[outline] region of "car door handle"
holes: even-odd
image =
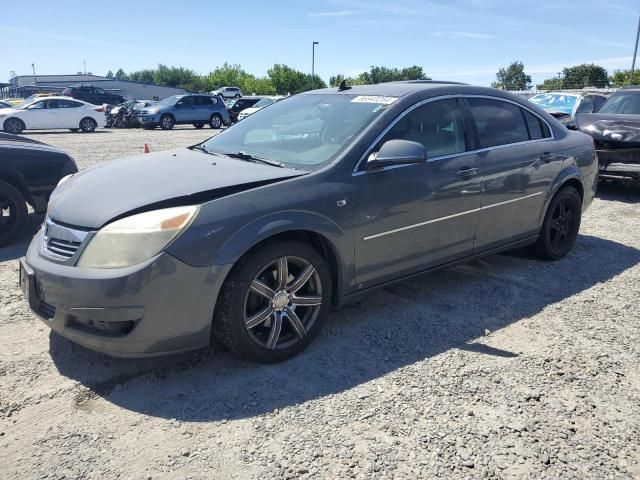
[[[555,154],[549,152],[545,152],[540,155],[540,160],[544,162],[544,163],[548,163],[555,158]]]
[[[460,178],[468,178],[479,174],[479,168],[463,167],[458,171],[456,172],[456,176]]]

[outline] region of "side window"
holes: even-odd
[[[487,148],[502,145],[506,145],[530,140],[529,139],[529,133],[523,116],[519,107],[511,103],[499,100],[480,98],[468,98],[467,101],[471,109],[471,113],[477,129],[480,144],[480,148]]]
[[[82,104],[78,102],[67,100],[58,100],[58,108],[76,108],[81,106]]]
[[[38,101],[40,102],[36,102],[29,106],[28,109],[32,109],[36,110],[41,109],[46,109],[46,102],[44,101]]]
[[[595,108],[594,112],[595,111],[596,111],[605,103],[606,99],[606,97],[600,96],[593,96],[593,97]]]
[[[398,121],[376,146],[377,151],[386,141],[396,139],[403,139],[421,143],[425,146],[429,158],[464,152],[466,148],[465,140],[463,116],[456,99],[448,99],[428,103],[415,109]]]
[[[546,127],[540,119],[536,116],[527,110],[522,109],[523,115],[524,115],[528,130],[530,139],[534,140],[548,137],[548,136],[544,127]]]
[[[200,104],[206,106],[210,106],[214,104],[213,99],[209,97],[199,97],[200,101]]]
[[[192,97],[184,97],[181,101],[180,103],[184,106],[186,107],[190,107],[194,105],[194,98]]]
[[[595,106],[593,100],[591,96],[587,96],[582,99],[576,111],[576,113],[592,113],[594,110]]]

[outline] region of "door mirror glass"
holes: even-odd
[[[381,147],[379,151],[371,154],[368,159],[367,164],[367,169],[376,169],[391,165],[422,163],[427,161],[427,151],[423,144],[408,140],[396,140],[386,141]]]

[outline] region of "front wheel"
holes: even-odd
[[[84,133],[89,133],[94,132],[97,127],[97,124],[95,120],[89,117],[84,117],[81,121],[79,126],[81,131]]]
[[[163,115],[160,120],[160,125],[163,130],[170,130],[174,128],[175,122],[172,116],[170,115]]]
[[[25,199],[20,191],[6,182],[0,181],[0,247],[10,244],[21,235],[26,228],[28,216],[28,211]]]
[[[4,122],[3,128],[7,133],[14,134],[20,134],[25,128],[25,124],[20,119],[14,118],[10,118]]]
[[[582,200],[575,188],[568,186],[558,191],[549,205],[541,231],[540,235],[535,245],[535,250],[541,258],[549,260],[556,260],[565,256],[573,248],[580,228],[582,208]]]
[[[211,128],[216,129],[222,128],[221,127],[223,123],[222,117],[218,114],[213,114],[210,119],[210,120],[209,124]]]
[[[331,295],[331,277],[326,262],[316,250],[303,243],[285,241],[280,243],[270,243],[258,248],[244,256],[233,268],[220,293],[214,317],[214,333],[220,341],[240,356],[259,363],[271,363],[285,360],[297,354],[307,347],[320,331],[327,318]]]

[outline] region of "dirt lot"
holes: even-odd
[[[606,185],[585,217],[577,245],[568,257],[556,263],[539,262],[521,254],[495,256],[387,288],[331,315],[330,324],[306,353],[282,365],[260,366],[243,363],[222,352],[207,351],[155,360],[120,360],[90,352],[54,335],[30,314],[17,285],[17,258],[25,253],[27,240],[0,251],[0,461],[3,478],[154,478],[226,479],[231,478],[640,478],[640,199],[640,188]],[[29,135],[69,151],[83,167],[141,151],[145,142],[154,150],[192,144],[211,135],[212,131],[187,128],[171,132],[119,131],[90,134],[50,133]]]

